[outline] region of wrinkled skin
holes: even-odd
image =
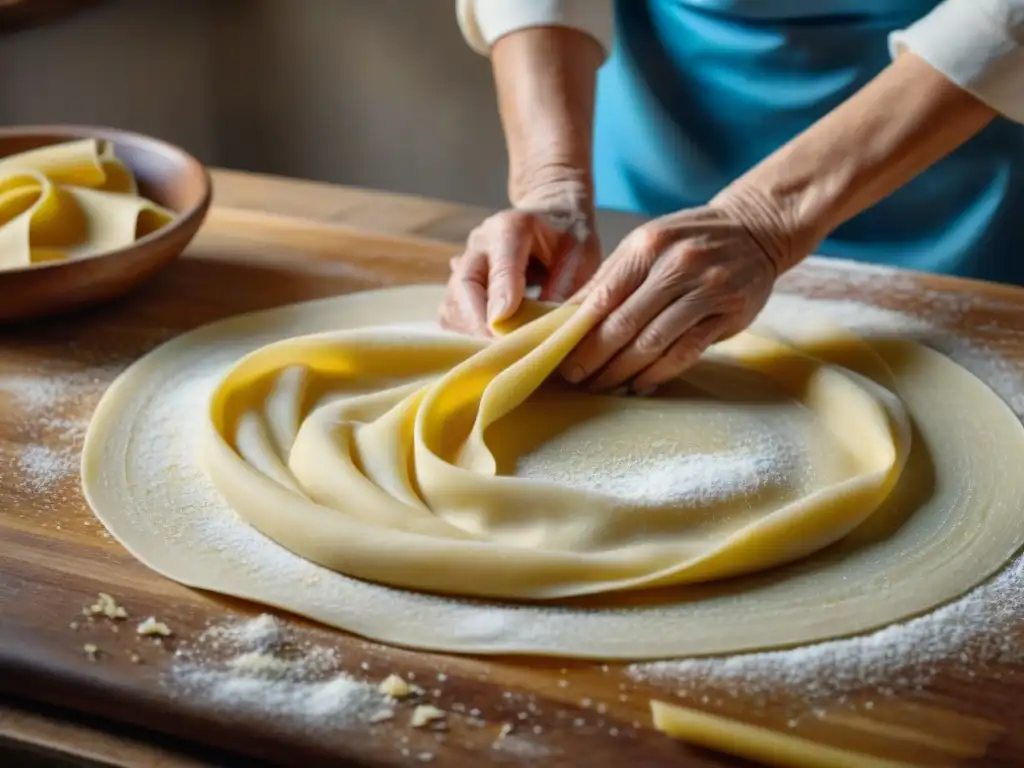
[[[482,223],[470,236],[465,252],[454,260],[442,312],[443,326],[477,335],[490,335],[489,324],[513,314],[525,294],[531,257],[547,269],[540,298],[547,300],[570,300],[595,317],[596,325],[560,366],[564,378],[596,392],[625,388],[644,395],[691,367],[709,346],[746,328],[765,306],[778,276],[784,256],[771,237],[755,237],[756,229],[737,208],[711,205],[677,212],[648,222],[628,235],[600,267],[599,246],[589,229],[570,215],[557,227],[548,217],[515,210],[501,212]],[[583,233],[583,244],[579,249],[573,233]],[[578,225],[565,227],[566,219]]]
[[[480,336],[491,336],[489,325],[506,318],[516,311],[525,297],[527,286],[539,286],[541,301],[563,302],[579,290],[594,275],[600,262],[600,246],[590,223],[592,216],[586,211],[573,208],[542,211],[506,210],[489,217],[470,234],[465,251],[451,261],[451,272],[440,314],[442,327]]]
[[[711,344],[745,329],[766,304],[779,273],[778,262],[735,216],[710,206],[682,211],[650,221],[627,236],[573,301],[581,301],[583,309],[601,320],[564,362],[561,371],[570,382],[584,382],[593,392],[628,386],[636,393],[646,393],[688,369]]]

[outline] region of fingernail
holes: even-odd
[[[642,387],[634,389],[634,395],[641,397],[647,397],[655,393],[657,386],[651,385],[652,386]]]
[[[503,294],[495,297],[489,304],[488,309],[488,319],[491,323],[499,321],[503,319],[508,315],[512,308],[512,299],[508,294]]]
[[[563,373],[564,378],[571,383],[578,383],[586,377],[586,372],[582,365],[576,364],[572,364],[567,367]]]

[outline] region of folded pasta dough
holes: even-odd
[[[248,523],[301,557],[353,577],[421,591],[516,599],[543,599],[722,579],[790,562],[837,541],[866,519],[888,495],[901,474],[910,445],[910,424],[899,399],[883,386],[765,334],[746,332],[715,347],[716,356],[777,384],[799,403],[849,458],[849,470],[835,482],[762,509],[752,518],[742,499],[718,511],[722,520],[712,525],[683,502],[643,509],[597,493],[500,474],[491,440],[531,428],[530,409],[559,363],[593,326],[593,319],[572,305],[553,308],[530,304],[507,324],[492,343],[449,335],[395,336],[374,328],[301,337],[271,344],[242,359],[219,384],[209,406],[200,462],[227,503]],[[626,400],[565,392],[557,404],[562,409],[617,408]],[[851,350],[885,369],[871,348],[851,336],[842,341]]]
[[[165,225],[174,218],[171,212],[139,195],[136,180],[130,170],[116,157],[110,144],[96,139],[86,139],[32,150],[0,160],[0,269],[12,269],[45,262],[81,258],[124,247]]]

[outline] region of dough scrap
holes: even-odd
[[[434,370],[470,360],[481,344],[417,326],[433,319],[441,288],[412,287],[340,297],[231,318],[175,339],[134,364],[106,393],[89,428],[83,459],[83,483],[89,503],[114,535],[145,564],[186,584],[264,602],[379,640],[407,646],[460,652],[548,654],[597,658],[642,659],[729,652],[806,642],[862,631],[927,610],[966,591],[1001,567],[1023,543],[1019,519],[1024,480],[1008,469],[1024,455],[1024,430],[1008,408],[976,378],[946,358],[914,343],[857,339],[827,324],[808,323],[796,338],[783,339],[771,325],[771,306],[754,334],[719,347],[677,402],[668,399],[687,439],[721,441],[734,432],[706,428],[719,417],[743,411],[737,435],[766,418],[770,428],[793,421],[798,443],[809,435],[809,479],[771,490],[762,501],[768,505],[841,485],[843,477],[863,478],[900,462],[899,445],[911,446],[894,488],[867,483],[869,502],[882,487],[886,498],[874,513],[841,540],[789,566],[738,578],[636,593],[592,594],[635,578],[635,560],[608,570],[574,577],[571,568],[542,570],[532,578],[513,565],[493,567],[519,595],[590,594],[545,605],[455,599],[388,587],[339,574],[289,553],[234,517],[196,461],[197,440],[212,424],[225,383],[278,371],[262,384],[278,386],[253,421],[267,436],[251,445],[279,446],[293,431],[331,424],[330,409],[359,407],[357,424],[374,424],[395,402],[376,398],[367,380],[339,396],[319,391],[316,377],[298,400],[293,351],[309,351],[354,328],[345,344],[364,343],[357,354],[326,355],[322,366],[337,372],[381,364],[397,350],[439,348]],[[780,358],[811,366],[809,382],[836,381],[869,419],[838,423],[838,430],[821,429],[823,387],[807,386],[800,401],[790,397],[750,404],[750,385],[729,361],[744,354],[761,382]],[[402,524],[446,529],[431,546],[472,543],[489,548],[461,517],[433,522],[426,513]],[[473,403],[463,423],[451,417],[441,432],[440,456],[453,456],[443,437],[474,435],[480,397],[469,387],[438,407]],[[282,484],[289,468],[256,451],[238,466],[263,478],[277,493],[297,495]],[[567,393],[547,385],[516,410],[517,418],[535,406],[539,424],[566,410]],[[378,383],[405,388],[405,398],[423,388],[430,373],[408,353],[396,355],[407,369]],[[531,486],[522,479],[503,477],[508,457],[494,450],[499,475],[472,473],[458,461],[480,462],[479,455],[459,458],[448,466],[482,481]],[[584,557],[605,557],[607,538],[569,526],[559,532],[563,542],[586,542]],[[838,438],[864,429],[895,454],[871,450],[853,458]],[[735,399],[704,399],[688,410],[696,390],[721,384],[733,385]],[[533,556],[514,526],[493,536],[521,556]],[[500,419],[483,432],[482,445],[497,445],[490,434],[516,435],[516,420]],[[387,354],[365,354],[380,349],[380,317],[398,324],[390,333]],[[356,536],[391,536],[391,529],[363,521]],[[634,401],[627,417],[648,418],[659,405]],[[531,324],[501,340],[530,347]],[[517,376],[523,369],[492,358],[492,369]],[[452,557],[433,561],[441,571],[459,568]],[[815,545],[836,534],[830,525],[821,525]],[[903,441],[900,410],[916,434]],[[394,476],[379,480],[398,494],[404,487]],[[352,521],[324,506],[347,531]],[[389,573],[402,579],[403,561],[395,561]],[[463,581],[483,582],[482,578],[463,570]],[[401,534],[418,540],[429,535],[417,530]],[[329,540],[320,552],[345,545]],[[708,409],[716,419],[699,422]],[[453,527],[466,535],[447,538]]]
[[[170,211],[140,196],[135,177],[129,168],[115,156],[112,143],[95,139],[84,139],[40,148],[0,159],[0,269],[16,269],[47,262],[82,258],[122,248],[155,231],[171,221],[174,216]]]
[[[910,764],[881,758],[868,754],[823,744],[789,734],[733,720],[717,715],[652,699],[650,705],[654,727],[659,731],[673,738],[722,753],[768,765],[790,768],[911,768]]]

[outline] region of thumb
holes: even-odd
[[[526,289],[526,276],[530,257],[531,239],[523,236],[516,230],[511,230],[507,235],[496,243],[488,256],[488,289],[487,318],[490,325],[506,319],[518,309],[523,300]]]

